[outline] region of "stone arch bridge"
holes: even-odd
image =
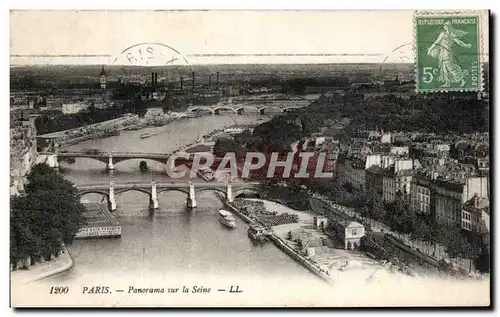
[[[135,152],[97,152],[93,153],[85,152],[61,152],[42,152],[38,154],[47,155],[47,161],[48,165],[55,168],[59,166],[59,160],[64,160],[80,158],[84,158],[96,160],[105,163],[108,170],[112,170],[115,168],[114,164],[124,161],[136,159],[151,160],[165,164],[167,164],[169,159],[172,154]],[[177,164],[187,164],[192,162],[195,154],[189,154],[185,153],[187,157],[183,157],[177,152],[175,162]]]
[[[187,112],[204,111],[210,112],[212,114],[218,114],[222,111],[231,111],[237,114],[243,114],[247,111],[251,111],[252,113],[265,114],[269,111],[273,110],[273,113],[282,113],[296,109],[302,108],[308,106],[311,102],[307,100],[292,100],[288,101],[273,102],[269,101],[256,103],[232,104],[228,104],[208,106],[192,106],[187,109]]]
[[[113,211],[117,209],[116,204],[116,196],[130,191],[136,191],[141,192],[149,196],[151,210],[155,210],[159,208],[158,199],[158,194],[162,192],[171,191],[178,191],[187,194],[187,207],[194,208],[197,206],[196,201],[196,194],[205,191],[213,191],[221,193],[228,202],[233,202],[236,197],[246,193],[259,194],[260,183],[256,182],[233,183],[227,182],[202,182],[198,183],[188,182],[184,183],[178,182],[139,182],[115,184],[113,181],[108,184],[93,184],[77,186],[78,194],[80,198],[88,194],[99,194],[107,198],[109,210]]]

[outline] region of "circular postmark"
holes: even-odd
[[[395,70],[399,76],[399,71],[405,70],[410,73],[407,75],[413,74],[414,55],[413,48],[413,43],[405,43],[395,48],[391,51],[385,55],[379,66],[379,73],[378,80],[382,80],[387,79],[387,76],[393,75]]]
[[[185,56],[175,49],[165,44],[152,42],[150,43],[138,43],[124,49],[113,61],[113,65],[119,65],[150,66],[164,66],[185,65],[189,64]]]

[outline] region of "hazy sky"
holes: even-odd
[[[148,65],[163,65],[174,58],[174,63],[204,64],[239,63],[348,63],[413,62],[413,11],[167,11],[13,11],[11,15],[11,64],[128,64],[132,62],[138,65],[148,60]],[[483,12],[483,52],[488,52],[488,31],[486,13]],[[146,58],[148,45],[138,45],[121,54],[125,49],[140,43],[160,43],[150,46],[150,56]]]

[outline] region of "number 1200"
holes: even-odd
[[[50,293],[48,294],[67,294],[69,291],[69,287],[67,286],[52,286],[50,289]]]

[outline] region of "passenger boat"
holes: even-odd
[[[219,209],[219,221],[226,226],[230,228],[235,228],[236,226],[236,224],[234,216],[229,212],[225,210],[221,209],[220,211]]]
[[[255,222],[251,223],[250,222],[250,226],[247,232],[249,237],[253,240],[256,241],[266,241],[268,236],[270,233],[266,228],[259,224]]]

